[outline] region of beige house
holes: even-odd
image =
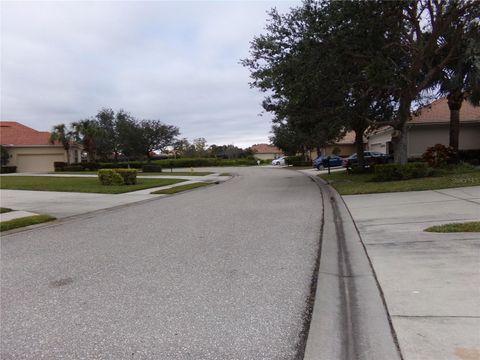
[[[17,166],[17,172],[45,172],[54,171],[54,162],[67,162],[67,155],[72,163],[81,161],[81,157],[82,147],[78,144],[72,143],[68,153],[60,143],[49,143],[50,133],[35,130],[17,122],[5,121],[0,121],[0,144],[7,149],[9,156],[8,166]]]
[[[332,155],[335,150],[339,150],[338,156],[347,157],[351,155],[356,152],[355,139],[355,131],[349,131],[340,139],[334,143],[330,145],[320,149],[322,155]],[[317,159],[318,155],[316,150],[310,150],[310,159]],[[365,138],[365,145],[367,142]]]
[[[435,101],[431,104],[421,109],[412,119],[408,124],[407,140],[408,152],[408,157],[419,157],[424,153],[427,148],[438,144],[449,145],[449,133],[450,113],[446,97]],[[474,107],[466,101],[464,101],[460,112],[460,122],[459,149],[463,150],[480,149],[480,107]],[[368,150],[389,154],[393,153],[393,149],[391,141],[393,128],[389,126],[385,126],[373,132],[368,139]]]
[[[278,148],[272,145],[266,144],[256,144],[251,147],[253,152],[253,155],[255,159],[263,160],[267,160],[279,158],[279,157],[283,156],[283,151]]]

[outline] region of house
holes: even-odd
[[[407,135],[408,157],[419,157],[425,152],[427,148],[438,144],[449,145],[449,134],[450,112],[446,98],[441,98],[419,110],[417,115],[413,116],[407,126]],[[459,149],[463,150],[480,149],[480,107],[473,107],[468,101],[464,101],[460,111],[460,124]],[[368,150],[389,154],[393,154],[393,148],[391,143],[393,128],[389,126],[384,126],[374,131],[368,138]]]
[[[283,154],[282,150],[281,150],[275,146],[267,144],[254,144],[256,145],[252,145],[251,150],[252,149],[254,155],[253,155],[255,159],[264,160],[275,159],[279,157],[283,156]]]
[[[343,157],[347,157],[351,155],[356,152],[355,139],[355,131],[348,131],[344,136],[335,142],[325,147],[320,149],[322,155],[331,155],[335,152],[339,156]],[[317,151],[313,149],[310,153],[310,158],[314,159],[318,157]],[[366,145],[367,141],[368,140],[364,139]]]
[[[82,147],[78,144],[72,143],[68,154],[61,143],[57,142],[53,144],[49,143],[50,133],[43,131],[38,131],[17,122],[9,121],[0,121],[0,144],[7,149],[9,156],[8,166],[17,166],[17,172],[43,172],[54,171],[54,162],[67,162],[67,156],[70,156],[70,162],[81,162],[81,157]]]

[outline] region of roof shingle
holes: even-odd
[[[8,146],[9,145],[19,146],[20,145],[51,145],[49,141],[50,136],[49,132],[42,131],[38,131],[17,122],[9,121],[0,121],[0,144]]]

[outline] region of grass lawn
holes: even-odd
[[[155,191],[150,194],[173,194],[184,191],[194,189],[196,188],[210,185],[210,183],[198,182],[200,183],[193,183],[189,184],[181,185],[167,189]]]
[[[175,172],[166,171],[162,172],[148,172],[146,173],[142,172],[138,172],[137,176],[154,176],[152,175],[159,176],[204,176],[209,175],[214,173],[212,172]],[[56,172],[51,174],[62,174],[87,175],[97,174],[97,171],[80,171],[76,172]]]
[[[229,173],[224,172],[226,173],[221,173],[218,175],[223,176],[233,176]]]
[[[445,224],[443,225],[433,226],[426,229],[423,231],[432,232],[446,233],[459,232],[480,232],[480,221],[474,221],[476,222],[455,223]]]
[[[32,225],[38,224],[55,220],[55,217],[47,215],[36,215],[20,218],[14,219],[6,221],[0,222],[0,232],[14,229],[27,226]]]
[[[74,192],[97,193],[116,194],[129,192],[149,188],[169,185],[185,181],[180,179],[137,179],[137,184],[133,185],[114,185],[110,186],[100,185],[98,178],[88,177],[79,177],[21,176],[2,176],[0,179],[0,189],[7,189],[24,190],[47,191]]]
[[[462,173],[448,174],[441,176],[397,181],[381,182],[374,182],[370,181],[374,174],[348,174],[345,172],[337,172],[329,174],[323,174],[319,176],[330,183],[341,195],[347,195],[391,192],[412,191],[440,189],[480,185],[480,171],[474,171]]]
[[[1,207],[0,208],[0,214],[2,213],[6,213],[12,211],[12,209]]]

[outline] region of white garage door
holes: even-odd
[[[17,159],[17,172],[41,172],[54,171],[54,162],[60,162],[65,161],[64,153],[58,153],[56,154],[18,154]]]

